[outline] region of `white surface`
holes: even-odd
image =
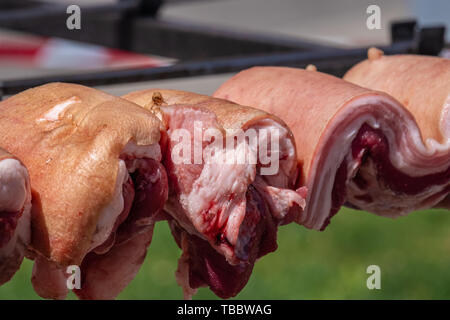
[[[281,35],[312,40],[320,40],[327,43],[343,45],[347,46],[389,42],[389,22],[398,19],[411,17],[410,1],[404,0],[341,0],[337,1],[323,0],[229,0],[225,1],[197,2],[168,5],[163,7],[161,17],[169,19],[187,21],[219,27],[232,28],[236,30],[244,30],[255,31],[268,34]],[[380,5],[382,30],[368,30],[366,26],[366,20],[368,16],[365,9],[372,4]]]

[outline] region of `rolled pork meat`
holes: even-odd
[[[151,240],[154,223],[167,198],[168,188],[167,176],[160,162],[162,158],[161,144],[165,133],[161,123],[153,114],[127,101],[90,88],[72,84],[54,83],[24,91],[0,103],[0,146],[6,148],[20,158],[29,170],[33,199],[31,218],[31,230],[32,236],[29,257],[34,260],[32,283],[37,293],[43,298],[62,299],[68,294],[68,267],[78,266],[81,273],[81,287],[74,290],[79,297],[85,299],[111,299],[117,296],[134,277],[140,268]]]
[[[445,199],[450,191],[449,115],[448,64],[444,63],[447,71],[425,68],[419,73],[425,74],[423,82],[441,73],[440,80],[436,80],[436,93],[428,96],[418,80],[414,80],[414,72],[406,74],[410,66],[403,65],[405,75],[396,81],[399,71],[390,73],[391,69],[378,75],[368,69],[369,64],[373,65],[377,62],[365,62],[345,77],[352,80],[366,79],[360,83],[366,85],[366,81],[377,81],[393,87],[405,88],[405,103],[423,91],[422,100],[417,99],[417,110],[407,108],[387,93],[367,89],[332,76],[318,72],[312,67],[306,70],[280,67],[256,67],[240,72],[225,83],[215,92],[214,96],[273,113],[285,121],[294,133],[299,164],[302,168],[298,186],[304,185],[309,189],[304,212],[296,221],[311,229],[323,230],[343,204],[387,217],[399,217],[416,210],[433,207]]]
[[[297,176],[297,159],[294,138],[288,127],[277,117],[255,109],[238,105],[224,100],[182,91],[153,89],[129,93],[125,98],[154,112],[166,126],[168,141],[164,162],[169,179],[169,198],[164,208],[174,237],[182,252],[177,273],[177,281],[183,288],[185,298],[190,298],[200,286],[208,286],[218,297],[227,298],[237,295],[249,280],[256,259],[277,249],[276,238],[277,227],[299,218],[303,208],[306,189],[293,190]]]
[[[344,77],[345,80],[367,88],[386,92],[402,103],[414,116],[421,131],[422,137],[428,144],[432,144],[448,150],[450,145],[450,60],[438,57],[415,55],[401,55],[385,56],[381,50],[372,47],[368,52],[368,59],[356,65],[347,72]],[[450,195],[435,206],[450,209]]]

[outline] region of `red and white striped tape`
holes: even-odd
[[[17,64],[30,67],[56,69],[80,69],[84,70],[123,67],[156,67],[169,65],[173,63],[172,59],[154,56],[150,56],[88,44],[56,38],[48,38],[24,35],[17,33],[12,34],[0,34],[0,64]]]

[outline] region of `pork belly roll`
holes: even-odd
[[[298,159],[302,168],[299,183],[308,187],[307,204],[303,215],[299,216],[298,222],[310,228],[323,230],[340,207],[344,204],[388,217],[399,217],[415,210],[432,207],[447,196],[449,191],[450,171],[449,148],[443,138],[449,131],[442,130],[437,140],[431,140],[427,130],[423,132],[411,113],[388,94],[363,88],[332,76],[318,72],[311,68],[306,70],[278,67],[256,67],[239,73],[220,87],[215,95],[241,104],[250,105],[275,114],[284,120],[292,129],[296,140]]]
[[[356,65],[345,74],[344,79],[355,84],[372,89],[386,92],[402,103],[414,116],[420,129],[423,138],[429,146],[433,145],[444,150],[449,150],[450,144],[450,60],[445,58],[414,55],[406,55],[384,56],[382,51],[372,47],[368,52],[368,59]],[[436,206],[450,209],[450,195]]]
[[[31,199],[31,195],[28,171],[22,162],[4,150],[0,148],[0,286],[11,279],[20,266],[31,238],[30,219]]]
[[[289,129],[279,118],[255,109],[241,106],[219,99],[187,92],[155,89],[130,93],[124,97],[155,112],[166,125],[169,141],[164,162],[169,179],[169,198],[164,208],[169,215],[169,224],[178,245],[183,251],[176,274],[178,283],[183,287],[185,297],[189,298],[198,287],[207,286],[220,297],[225,298],[237,295],[248,281],[256,259],[277,249],[276,236],[277,226],[297,219],[304,204],[305,189],[293,190],[297,174],[295,142]],[[183,159],[180,159],[180,146],[182,146]]]
[[[25,91],[0,103],[0,128],[1,144],[23,160],[29,171],[33,198],[31,219],[32,237],[30,258],[35,260],[32,278],[33,286],[39,295],[46,298],[64,298],[68,291],[68,266],[79,266],[81,273],[81,288],[77,288],[76,293],[80,298],[95,299],[113,299],[134,277],[143,261],[151,238],[155,217],[162,207],[167,197],[168,188],[166,172],[160,163],[162,157],[160,141],[165,134],[161,122],[151,113],[125,100],[108,95],[97,90],[73,84],[53,83]]]

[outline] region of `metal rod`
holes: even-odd
[[[316,52],[300,52],[266,55],[256,55],[232,58],[215,59],[197,62],[185,62],[166,67],[118,70],[57,76],[58,75],[18,80],[11,80],[0,82],[0,91],[5,95],[12,95],[29,88],[52,82],[63,82],[76,83],[88,86],[98,86],[137,82],[217,74],[235,72],[255,66],[267,66],[271,65],[303,67],[309,64],[315,64],[320,71],[340,76],[351,66],[367,57],[367,48],[360,48],[356,49],[339,49]],[[398,42],[388,47],[379,47],[388,54],[409,53],[412,49],[412,42]]]

